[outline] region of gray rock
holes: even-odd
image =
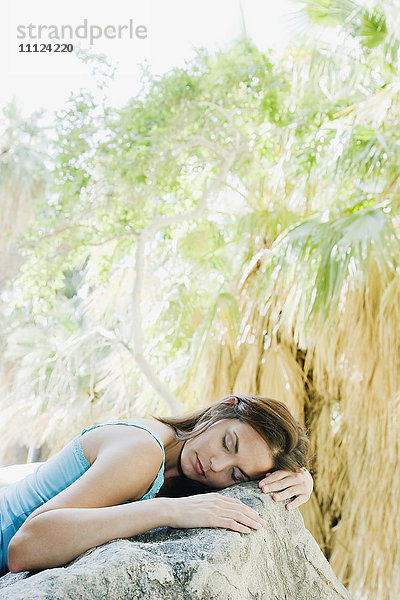
[[[27,572],[15,574],[9,573],[0,578],[0,598],[10,600],[131,600],[135,599],[162,600],[351,600],[351,596],[336,577],[313,537],[305,528],[302,516],[298,510],[288,511],[284,507],[288,501],[275,503],[271,494],[263,494],[254,481],[227,488],[222,494],[240,499],[259,512],[268,522],[266,527],[248,534],[222,529],[181,529],[159,528],[133,538],[114,540],[84,553],[65,567],[48,569],[35,574]]]

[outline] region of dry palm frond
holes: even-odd
[[[309,285],[303,268],[297,280],[294,268],[285,277],[280,273],[276,280],[262,284],[263,264],[271,258],[268,252],[260,253],[244,275],[237,278],[230,292],[237,297],[240,314],[239,344],[235,354],[226,353],[224,333],[205,341],[204,363],[211,376],[205,385],[208,399],[214,399],[230,390],[255,393],[284,399],[299,419],[304,419],[310,434],[315,486],[311,503],[302,509],[307,525],[330,560],[337,575],[353,590],[371,589],[375,597],[390,600],[382,573],[386,572],[392,589],[399,585],[396,561],[399,554],[398,535],[400,520],[396,505],[400,492],[399,466],[400,462],[400,414],[399,401],[400,379],[400,343],[398,334],[400,319],[400,281],[397,252],[390,253],[390,242],[397,246],[392,230],[387,238],[387,226],[380,213],[375,221],[373,215],[366,231],[354,216],[343,221],[347,225],[335,239],[341,245],[356,243],[357,262],[346,269],[340,264],[331,269],[328,262],[324,267],[328,279],[321,274],[320,284],[326,301],[308,294]],[[336,295],[336,308],[326,320],[322,311],[307,312],[306,307],[315,302],[321,306],[329,302],[333,291]],[[222,355],[225,361],[221,365],[229,375],[225,385],[233,381],[233,387],[222,390],[216,375]],[[335,244],[322,236],[320,248],[325,253]],[[364,239],[369,233],[376,243],[370,248]],[[304,362],[299,360],[299,349],[305,352]],[[367,222],[372,213],[367,211],[363,214]]]
[[[233,386],[232,393],[243,394],[253,393],[257,388],[257,378],[260,360],[260,351],[258,346],[256,345],[243,344],[240,348],[240,359],[238,358],[237,363],[241,363],[237,367],[237,371]]]
[[[258,390],[261,395],[279,399],[285,402],[299,421],[304,424],[304,402],[305,398],[304,379],[303,373],[291,349],[282,344],[276,345],[275,344],[265,351],[261,360],[258,384]]]
[[[398,553],[398,532],[400,521],[397,510],[393,511],[400,489],[400,481],[396,473],[399,469],[400,455],[398,440],[400,436],[398,397],[400,386],[400,343],[396,334],[400,317],[398,299],[399,277],[389,280],[379,269],[379,262],[373,262],[367,284],[360,290],[356,284],[349,285],[336,321],[313,335],[312,354],[313,383],[321,395],[328,389],[337,400],[336,417],[339,426],[333,439],[327,424],[322,431],[320,419],[312,425],[314,449],[317,460],[317,486],[320,503],[338,520],[329,543],[332,566],[339,577],[356,589],[370,589],[379,599],[387,594],[381,575],[384,565],[389,567],[394,588],[398,583],[394,559]],[[361,535],[364,550],[360,551],[356,541]],[[330,438],[338,444],[338,448],[328,446]],[[382,531],[386,531],[384,544],[381,535]],[[335,460],[325,461],[334,456]]]
[[[207,345],[206,353],[206,357],[194,381],[194,385],[196,390],[200,406],[207,405],[216,400],[224,396],[231,391],[232,383],[229,375],[231,371],[232,358],[226,344],[222,344],[212,339]],[[191,382],[190,388],[194,387]]]

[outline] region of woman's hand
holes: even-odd
[[[266,521],[254,510],[244,503],[237,499],[226,497],[218,493],[207,493],[191,496],[176,498],[164,498],[170,502],[169,511],[168,525],[175,528],[195,528],[199,527],[222,528],[230,529],[242,533],[249,533],[254,529],[259,529],[266,525]]]
[[[286,509],[291,510],[306,502],[310,498],[313,487],[313,480],[311,475],[304,467],[301,472],[295,473],[290,471],[280,470],[271,473],[267,473],[265,477],[258,484],[264,493],[280,492],[272,496],[275,501],[281,501],[295,496],[294,500],[286,505]]]

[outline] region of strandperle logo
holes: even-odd
[[[129,19],[128,24],[100,26],[96,24],[89,24],[88,19],[84,19],[83,23],[74,27],[70,25],[43,25],[39,24],[17,25],[17,39],[33,39],[38,40],[45,39],[66,41],[76,39],[88,39],[90,43],[103,37],[109,39],[147,39],[147,27],[142,24],[135,26],[133,19]]]

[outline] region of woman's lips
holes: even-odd
[[[196,457],[195,466],[195,470],[196,468],[197,473],[203,476],[205,476],[205,474],[200,461],[198,457]]]

